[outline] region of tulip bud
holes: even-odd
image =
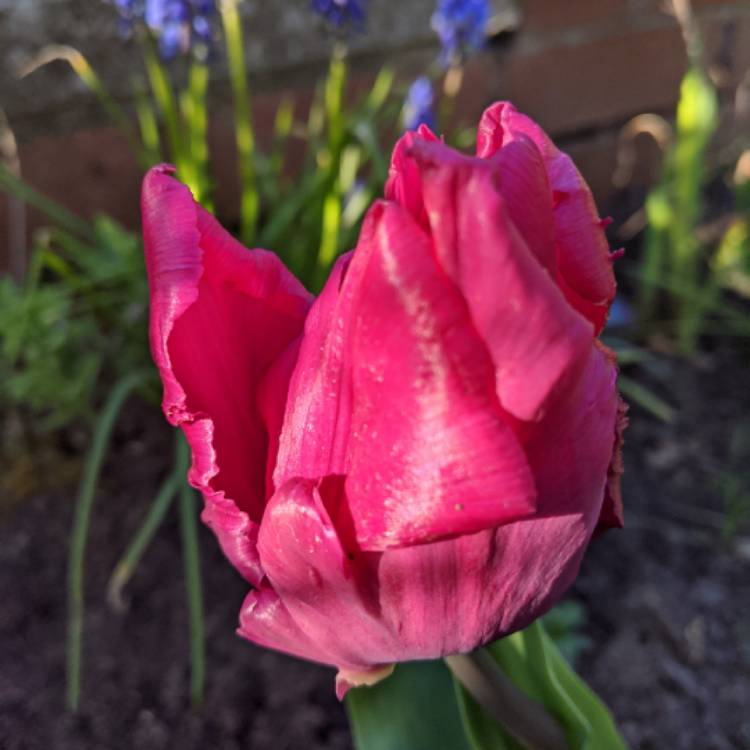
[[[213,528],[228,558],[253,586],[242,607],[239,633],[259,644],[339,668],[338,692],[382,678],[394,663],[466,652],[527,625],[556,602],[575,577],[584,551],[597,525],[621,525],[619,444],[624,418],[617,393],[615,357],[597,340],[615,292],[611,255],[590,192],[570,159],[557,150],[540,128],[505,102],[490,107],[481,120],[475,158],[451,150],[424,127],[404,135],[395,148],[385,196],[368,211],[356,249],[338,260],[320,296],[315,301],[270,252],[241,248],[162,166],[151,171],[143,184],[143,218],[152,303],[151,346],[163,380],[165,415],[184,430],[194,452],[190,480],[205,496],[204,520]]]

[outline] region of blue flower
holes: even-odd
[[[143,15],[143,4],[142,0],[109,0],[114,6],[119,16],[118,23],[118,32],[122,37],[127,37],[132,34],[134,23]]]
[[[403,126],[405,130],[415,130],[423,123],[431,129],[435,131],[434,94],[431,82],[426,76],[421,76],[411,84],[405,102],[403,112]]]
[[[364,6],[368,0],[311,0],[311,5],[312,9],[324,17],[328,22],[337,27],[347,26],[359,28],[363,28],[366,18]]]
[[[489,18],[490,12],[488,0],[438,0],[436,10],[432,17],[432,25],[440,40],[442,47],[441,59],[444,64],[448,65],[483,46],[485,39],[485,29]]]
[[[185,53],[191,49],[204,57],[212,35],[211,20],[216,10],[215,0],[109,0],[115,7],[120,17],[119,23],[121,32],[129,35],[136,23],[143,23],[158,37],[160,53],[164,59],[170,59],[179,53]]]

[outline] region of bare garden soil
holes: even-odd
[[[126,593],[128,608],[117,614],[105,603],[106,580],[153,495],[171,452],[169,436],[159,420],[132,411],[120,430],[97,501],[87,555],[87,601],[84,690],[81,714],[73,718],[64,712],[65,565],[75,485],[37,493],[5,510],[0,518],[0,749],[12,750],[350,750],[345,711],[333,694],[333,671],[253,647],[235,635],[236,617],[247,587],[223,559],[209,531],[201,529],[207,635],[207,691],[202,711],[190,710],[186,612],[179,530],[173,513],[146,554]],[[579,659],[579,669],[610,705],[628,741],[635,750],[724,750],[750,748],[750,530],[741,515],[750,495],[750,440],[748,356],[719,352],[701,356],[695,365],[665,356],[650,370],[632,373],[677,407],[677,420],[668,425],[633,407],[627,436],[624,487],[627,527],[595,539],[571,595],[583,604],[587,616],[583,632],[592,643]]]

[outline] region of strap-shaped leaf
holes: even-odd
[[[486,750],[490,748],[494,750],[525,750],[501,725],[490,717],[458,680],[454,679],[454,684],[459,708],[464,725],[465,732],[472,750]]]
[[[610,713],[601,701],[571,668],[538,620],[525,630],[500,640],[487,647],[487,651],[502,670],[521,691],[545,707],[563,727],[570,750],[626,750],[626,745],[617,730]],[[488,714],[460,684],[456,684],[456,691],[466,732],[471,742],[472,750],[522,750],[521,746]]]
[[[401,663],[397,666],[392,676],[372,687],[362,687],[350,690],[346,702],[356,750],[474,750],[465,737],[449,671],[441,661]],[[506,746],[494,745],[501,750]]]

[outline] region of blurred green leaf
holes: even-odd
[[[623,395],[630,401],[634,402],[649,412],[663,422],[670,423],[674,421],[675,417],[675,409],[655,394],[652,390],[640,383],[624,375],[620,374],[618,377],[618,386]]]
[[[750,219],[743,217],[737,217],[730,224],[723,236],[712,263],[712,268],[722,285],[745,298],[750,300]]]
[[[565,658],[571,665],[576,666],[580,657],[592,644],[591,639],[583,634],[582,629],[586,620],[586,612],[584,608],[578,601],[568,600],[557,605],[547,614],[540,619],[545,630]]]
[[[34,416],[36,429],[54,429],[79,419],[90,420],[101,397],[101,385],[113,382],[134,370],[150,366],[146,328],[148,295],[142,250],[139,238],[108,217],[97,217],[91,225],[86,240],[65,229],[54,228],[39,233],[27,276],[23,287],[6,277],[0,280],[0,372],[4,385],[0,398],[0,407],[25,409]]]
[[[647,227],[641,266],[642,283],[638,295],[638,308],[642,324],[652,323],[660,316],[659,300],[664,300],[674,314],[678,343],[683,353],[691,354],[704,327],[717,286],[716,280],[704,272],[706,255],[696,230],[703,217],[708,146],[719,124],[718,98],[714,85],[699,66],[692,63],[682,80],[676,115],[675,139],[665,156],[661,179],[648,196],[645,207]],[[666,282],[683,290],[687,296],[665,291],[664,284],[657,288],[657,281]]]

